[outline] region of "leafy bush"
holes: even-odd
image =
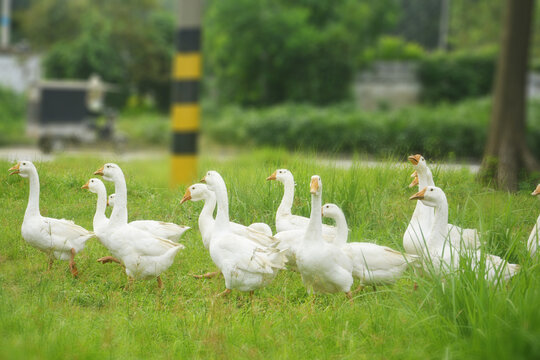
[[[25,133],[25,113],[26,103],[24,97],[6,89],[0,87],[0,145],[12,144],[24,141]]]
[[[363,49],[373,43],[379,34],[388,29],[396,20],[392,14],[397,11],[393,0],[376,1],[360,0],[304,0],[291,2],[286,0],[238,0],[234,1],[211,1],[204,18],[205,37],[204,41],[206,66],[209,74],[215,76],[218,100],[223,103],[233,103],[252,106],[271,105],[285,101],[314,103],[319,105],[338,102],[349,97],[355,61]]]
[[[154,97],[158,108],[164,111],[168,109],[170,97],[170,76],[174,42],[175,14],[162,9],[156,1],[128,2],[117,0],[102,0],[77,2],[50,0],[34,2],[25,16],[25,27],[27,35],[34,44],[48,49],[44,60],[44,68],[47,78],[87,79],[92,73],[97,73],[106,81],[119,85],[120,103],[116,106],[122,106],[125,99],[132,93],[145,95],[149,94]]]
[[[487,51],[475,54],[467,53],[457,53],[453,54],[441,53],[436,53],[421,60],[418,70],[418,74],[422,87],[422,91],[421,96],[422,100],[428,103],[434,103],[442,101],[456,102],[466,98],[483,96],[490,93],[495,71],[496,57],[494,51]]]
[[[453,157],[476,159],[481,158],[486,140],[491,103],[486,99],[467,101],[457,105],[444,104],[434,107],[421,106],[386,112],[372,112],[360,111],[349,105],[321,108],[304,105],[284,105],[258,110],[246,110],[236,107],[230,107],[218,112],[206,113],[204,128],[207,135],[217,142],[233,144],[264,146],[281,146],[291,149],[305,149],[321,151],[360,152],[379,155],[412,153],[417,152],[428,154],[430,158]],[[535,153],[540,156],[540,145],[535,145],[534,139],[540,137],[540,102],[531,103],[530,112],[535,116],[529,123],[529,139]]]
[[[377,40],[377,44],[373,47],[369,48],[363,53],[361,63],[362,65],[367,64],[375,60],[417,60],[422,58],[425,53],[424,49],[418,44],[413,42],[406,42],[403,38],[394,36],[382,36]]]

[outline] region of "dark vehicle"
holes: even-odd
[[[116,112],[106,106],[107,94],[114,88],[100,81],[99,77],[93,76],[87,81],[41,81],[32,89],[29,100],[27,132],[30,137],[38,139],[38,144],[41,150],[46,153],[64,148],[68,144],[78,144],[93,143],[104,140],[110,141],[116,146],[123,143],[123,139],[114,135],[114,126]]]

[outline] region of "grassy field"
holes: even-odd
[[[256,292],[252,299],[249,294],[233,293],[230,297],[217,299],[212,296],[224,289],[223,279],[197,280],[190,276],[215,269],[203,246],[197,228],[197,217],[203,203],[179,203],[185,189],[168,189],[168,159],[119,162],[127,178],[130,219],[155,219],[172,221],[194,227],[183,239],[186,249],[178,255],[172,267],[162,275],[165,288],[159,292],[155,281],[140,281],[130,290],[125,290],[126,276],[119,266],[98,264],[96,259],[109,253],[97,240],[91,240],[77,258],[80,278],[72,279],[66,262],[56,262],[48,272],[46,256],[28,245],[21,239],[20,228],[27,201],[28,180],[6,174],[10,163],[0,162],[5,171],[0,182],[0,358],[51,359],[110,359],[205,358],[413,359],[426,358],[464,359],[475,358],[540,358],[540,269],[527,256],[525,242],[539,212],[538,203],[527,186],[518,194],[509,194],[482,187],[468,171],[434,171],[435,182],[446,191],[450,206],[450,222],[466,227],[476,227],[482,232],[486,250],[523,265],[522,272],[508,283],[498,286],[489,284],[467,271],[445,279],[422,277],[410,272],[393,286],[383,286],[357,293],[351,306],[343,294],[308,296],[297,273],[282,272],[269,287]],[[407,199],[416,191],[407,188],[411,166],[367,168],[353,166],[350,170],[314,165],[313,158],[276,151],[258,151],[221,162],[205,158],[200,162],[201,175],[208,169],[218,170],[227,182],[233,220],[244,223],[263,221],[274,225],[274,216],[282,194],[282,185],[264,181],[276,168],[288,168],[296,175],[297,189],[294,210],[299,214],[309,215],[309,179],[312,174],[320,174],[324,183],[323,202],[333,202],[344,208],[351,230],[350,240],[366,239],[402,250],[402,237],[416,203]],[[43,215],[68,218],[91,230],[96,196],[80,188],[105,161],[97,158],[64,158],[37,165],[41,183],[41,211]],[[414,281],[419,283],[419,290],[413,291]]]

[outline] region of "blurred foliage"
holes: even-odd
[[[25,33],[35,46],[49,49],[44,61],[45,75],[50,78],[72,78],[85,79],[95,72],[106,81],[119,85],[121,94],[127,97],[129,93],[150,94],[154,97],[158,107],[164,110],[168,108],[170,88],[170,70],[174,46],[173,38],[175,25],[175,18],[174,14],[161,8],[157,0],[142,0],[126,2],[121,0],[35,0],[22,19]]]
[[[396,27],[392,33],[400,36],[409,41],[417,43],[429,50],[437,48],[439,40],[439,33],[441,5],[441,0],[397,0],[399,4],[400,12],[399,20]]]
[[[323,108],[304,105],[282,105],[259,110],[253,109],[247,110],[236,107],[229,107],[224,110],[206,113],[204,128],[206,134],[219,143],[242,145],[267,146],[281,146],[294,150],[298,149],[335,152],[357,152],[378,155],[413,153],[429,154],[429,157],[455,157],[479,160],[482,156],[486,139],[491,105],[488,99],[465,101],[457,105],[443,104],[435,106],[419,106],[384,112],[357,111],[352,105],[341,105]],[[536,155],[540,157],[540,144],[534,140],[540,137],[540,102],[536,101],[529,104],[529,124],[528,139]]]
[[[403,38],[395,36],[381,36],[377,41],[376,45],[367,49],[364,51],[361,62],[366,64],[376,60],[417,60],[422,58],[425,54],[425,50],[419,44],[412,42],[406,42]]]
[[[468,52],[445,53],[437,52],[423,58],[420,62],[418,70],[418,77],[422,86],[421,98],[423,102],[434,103],[442,101],[456,102],[467,98],[483,96],[491,93],[495,70],[496,60],[496,53],[493,49],[474,53]]]
[[[393,26],[397,18],[396,2],[392,0],[371,1],[365,0],[300,0],[292,2],[284,0],[238,0],[234,1],[212,1],[208,6],[204,21],[205,37],[205,57],[212,76],[216,77],[217,95],[220,102],[232,102],[244,105],[262,106],[288,101],[310,102],[316,104],[328,104],[348,98],[356,60],[367,46],[373,44],[379,35]]]
[[[7,89],[0,87],[0,145],[8,145],[23,142],[25,141],[25,130],[24,126],[25,124],[24,119],[26,106],[25,97],[17,94]]]
[[[505,5],[505,1],[481,0],[451,0],[449,42],[452,49],[461,50],[475,50],[482,47],[498,46],[501,35],[503,14]],[[538,21],[533,21],[533,25],[530,51],[532,60],[540,57],[540,20],[540,6],[536,0],[534,18]]]

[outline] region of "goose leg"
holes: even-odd
[[[356,293],[364,290],[364,285],[359,285],[356,290],[353,291],[353,293]]]
[[[347,298],[352,305],[353,301],[353,297],[351,291],[346,292],[345,294]]]
[[[202,275],[193,275],[193,277],[198,279],[205,278],[212,278],[220,274],[219,270],[214,272],[209,272]]]
[[[48,265],[48,270],[51,270],[54,262],[54,258],[52,256],[49,258]]]
[[[157,278],[158,288],[162,289],[163,287],[163,283],[159,275]]]
[[[129,276],[127,277],[128,281],[124,289],[127,291],[131,291],[134,281],[134,278],[133,278]]]
[[[232,290],[228,289],[225,289],[224,291],[216,295],[216,297],[220,297],[230,294]]]
[[[97,261],[103,264],[111,262],[115,262],[121,265],[122,265],[120,261],[117,259],[111,256],[104,256],[106,257],[99,258]]]
[[[71,254],[69,264],[70,270],[73,276],[73,277],[77,278],[78,276],[78,271],[76,265],[74,261],[75,253],[75,249],[72,248],[71,250]]]

